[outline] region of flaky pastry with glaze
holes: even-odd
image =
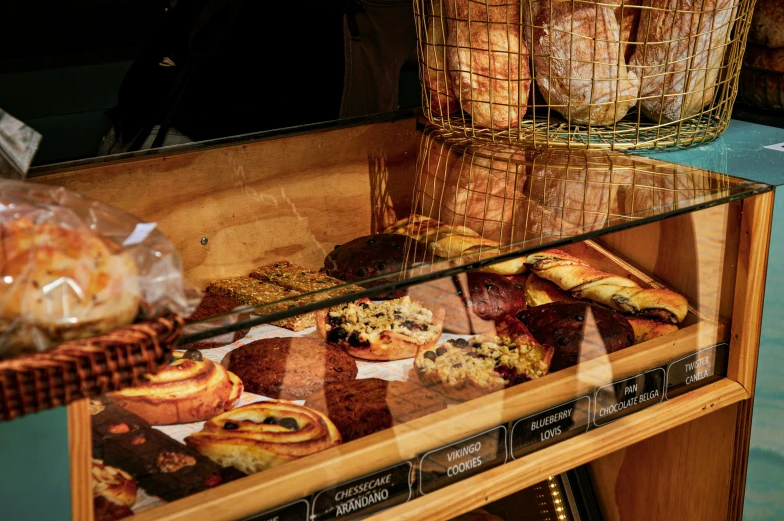
[[[643,288],[628,278],[602,271],[561,250],[553,249],[529,255],[525,261],[534,274],[554,283],[562,289],[570,292],[574,297],[593,301],[630,315],[639,315],[657,318],[661,320],[676,324],[684,320],[688,311],[688,303],[685,297],[668,289]]]
[[[220,365],[208,360],[198,361],[182,358],[178,358],[152,375],[146,375],[147,383],[110,394],[110,398],[119,405],[144,419],[152,425],[165,425],[187,423],[206,420],[234,407],[239,399],[243,389],[242,383],[238,377]]]
[[[4,342],[6,350],[41,350],[64,341],[99,335],[131,323],[137,314],[140,301],[137,265],[120,246],[87,229],[69,229],[52,224],[35,224],[27,218],[21,218],[0,224],[0,337]]]
[[[185,443],[224,467],[232,466],[249,474],[261,471],[338,445],[342,442],[340,433],[333,423],[322,413],[290,402],[271,400],[243,406],[215,417],[205,423],[202,430],[185,438]]]

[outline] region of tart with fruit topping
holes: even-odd
[[[467,340],[461,339],[450,340],[434,348],[420,348],[415,359],[415,370],[424,384],[432,386],[446,396],[461,400],[467,400],[547,375],[554,352],[553,348],[544,346],[535,340],[524,324],[509,314],[498,321],[494,335],[490,333]]]
[[[351,355],[358,358],[370,360],[395,360],[414,357],[419,349],[431,347],[438,341],[442,333],[444,310],[439,308],[435,313],[406,296],[399,299],[377,302],[365,299],[320,311],[316,315],[316,323],[318,332],[328,343],[342,347]]]

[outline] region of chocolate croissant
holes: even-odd
[[[654,317],[669,323],[677,324],[685,319],[688,309],[687,300],[680,294],[664,289],[643,288],[630,279],[596,269],[583,261],[561,250],[553,249],[530,255],[525,262],[534,274],[554,283],[562,289],[571,292],[574,297],[590,300],[627,314]]]

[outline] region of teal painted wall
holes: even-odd
[[[60,408],[32,415],[6,423],[0,423],[0,518],[4,521],[70,521],[71,513],[67,425],[66,408]]]

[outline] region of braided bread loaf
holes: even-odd
[[[676,324],[684,320],[688,310],[687,300],[680,294],[664,289],[643,288],[630,279],[602,271],[591,266],[583,261],[560,250],[552,249],[527,256],[526,264],[536,276],[553,282],[563,290],[571,292],[574,297],[590,300],[628,314],[654,317],[664,321]]]
[[[413,214],[408,217],[396,222],[384,230],[384,234],[398,234],[410,237],[424,245],[429,251],[440,258],[451,259],[469,255],[476,254],[480,261],[483,256],[487,258],[503,253],[500,243],[483,237],[472,229],[463,226],[446,224],[432,218],[418,214]],[[525,272],[524,257],[486,266],[482,271],[494,273],[501,275],[513,275]]]

